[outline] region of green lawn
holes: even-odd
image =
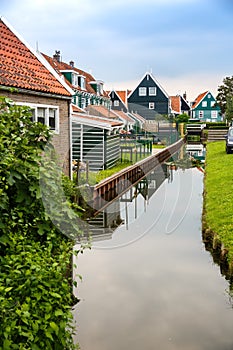
[[[228,256],[230,262],[233,262],[233,154],[226,154],[225,149],[225,141],[220,141],[218,142],[211,142],[207,144],[206,166],[205,187],[204,205],[206,226],[213,232],[217,234],[217,236],[224,245],[229,251]]]

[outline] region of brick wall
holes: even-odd
[[[66,175],[70,175],[70,151],[69,146],[70,148],[69,138],[70,140],[69,133],[69,108],[70,100],[66,99],[62,99],[58,97],[49,97],[41,95],[34,95],[25,93],[17,92],[1,91],[0,94],[7,97],[11,98],[15,102],[39,104],[49,105],[53,105],[59,107],[59,119],[60,123],[59,128],[59,134],[54,134],[52,141],[64,172]]]

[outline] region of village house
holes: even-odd
[[[174,96],[170,96],[171,114],[174,118],[175,117],[181,114],[185,114],[190,115],[190,107],[186,99],[186,94],[182,95],[184,96],[178,95]]]
[[[141,131],[146,121],[147,120],[140,115],[132,110],[129,113],[128,106],[128,99],[127,101],[128,95],[132,92],[129,90],[121,90],[117,91],[113,90],[108,92],[108,96],[110,97],[111,101],[111,108],[114,112],[118,114],[118,115],[121,114],[120,118],[122,117],[124,121],[126,128],[126,130],[129,130],[133,128],[137,131]]]
[[[70,108],[73,91],[60,77],[40,54],[32,49],[5,19],[1,16],[0,21],[0,83],[1,95],[11,98],[16,104],[30,106],[32,113],[32,117],[35,122],[40,122],[50,127],[53,134],[52,142],[59,157],[64,172],[68,175],[70,174],[70,132],[69,128]]]
[[[88,165],[91,171],[97,171],[113,167],[119,161],[120,153],[120,131],[125,126],[120,117],[110,110],[110,100],[103,87],[104,83],[100,80],[96,80],[91,74],[75,67],[74,62],[70,60],[69,64],[62,62],[60,51],[56,51],[52,58],[44,54],[44,57],[52,67],[65,81],[69,85],[73,91],[71,114],[70,132],[71,138],[71,159],[72,163],[79,161]]]
[[[221,111],[219,106],[217,105],[216,100],[210,91],[205,91],[205,92],[198,95],[198,96],[193,103],[191,107],[191,115],[192,119],[194,119],[206,122],[220,122],[224,119],[221,115]]]
[[[80,69],[75,67],[74,61],[70,61],[69,63],[62,62],[61,55],[60,51],[55,51],[53,57],[43,54],[44,58],[46,59],[51,66],[59,75],[63,77],[66,83],[72,88],[73,92],[73,97],[72,102],[77,106],[83,109],[89,105],[101,105],[110,108],[110,100],[107,94],[104,90],[104,82],[101,80],[96,80],[91,74]]]
[[[170,107],[170,103],[169,96],[152,74],[152,73],[147,72],[143,77],[135,89],[131,91],[127,98],[128,108],[129,111],[136,110],[138,114],[142,115],[145,119],[150,120],[155,120],[157,115],[169,115],[171,110]]]

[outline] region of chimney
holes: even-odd
[[[74,61],[70,61],[69,64],[73,69],[74,67]]]
[[[186,91],[183,95],[184,100],[188,100],[187,99]]]
[[[57,62],[60,62],[61,56],[60,55],[60,51],[55,50],[55,55],[54,53],[53,57]]]

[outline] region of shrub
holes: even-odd
[[[75,348],[72,338],[72,324],[71,307],[73,303],[71,267],[71,262],[73,242],[68,233],[67,236],[61,234],[62,225],[58,223],[64,223],[69,233],[80,234],[76,221],[67,219],[76,217],[64,196],[60,195],[59,168],[53,159],[46,160],[42,155],[48,145],[52,152],[52,148],[50,143],[51,137],[48,128],[41,124],[31,122],[30,111],[27,107],[16,106],[8,99],[0,96],[0,150],[1,154],[0,167],[0,291],[0,349],[6,350],[11,349],[53,349],[62,350]],[[48,200],[47,206],[53,207],[54,218],[50,218],[50,212],[45,209],[45,204],[43,200],[43,191],[49,194],[53,193],[58,196],[58,200]],[[43,190],[41,184],[41,174],[43,178]]]

